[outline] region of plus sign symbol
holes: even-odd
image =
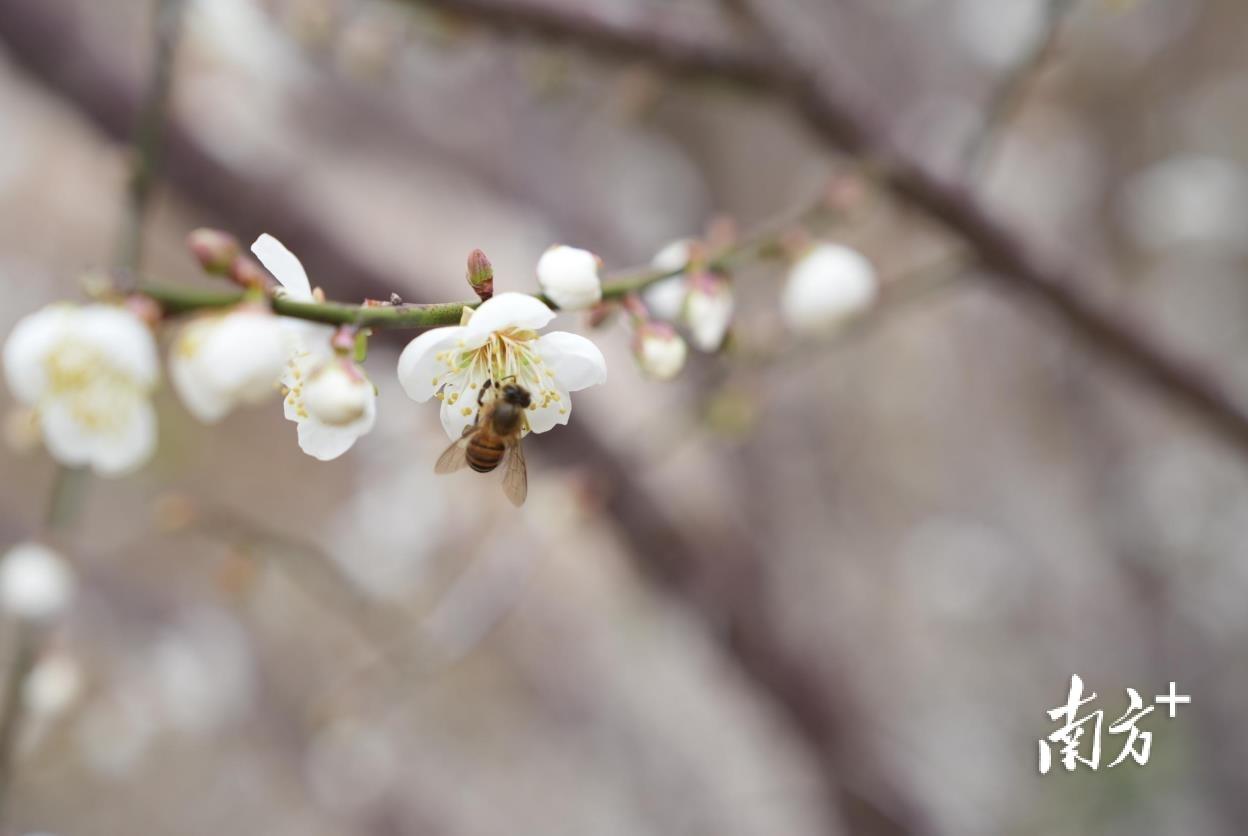
[[[1177,704],[1191,704],[1191,696],[1178,694],[1176,683],[1172,680],[1169,684],[1169,693],[1166,695],[1157,695],[1154,703],[1168,706],[1169,718],[1175,718]]]

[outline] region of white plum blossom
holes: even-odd
[[[299,447],[307,454],[323,461],[335,459],[351,448],[357,439],[372,430],[376,420],[376,391],[360,367],[337,354],[331,343],[334,333],[333,326],[294,319],[281,319],[289,344],[288,360],[280,381],[285,389],[284,410],[286,418],[297,424]],[[310,282],[300,261],[274,237],[264,233],[252,245],[252,251],[282,286],[278,293],[293,300],[311,302],[315,299]],[[333,380],[340,372],[367,383],[347,392]],[[307,398],[311,384],[316,408],[311,408]]]
[[[662,247],[651,261],[651,267],[656,271],[672,275],[654,282],[644,289],[643,298],[647,307],[657,318],[671,322],[677,322],[681,317],[688,289],[686,277],[684,273],[693,256],[694,240],[690,239],[678,239]]]
[[[290,354],[290,340],[279,318],[263,307],[245,305],[224,314],[211,314],[195,318],[181,329],[174,341],[169,360],[170,380],[186,407],[200,421],[210,424],[220,420],[237,405],[257,403],[273,395]]]
[[[690,277],[683,311],[684,319],[694,345],[703,352],[715,352],[721,347],[733,317],[735,306],[732,290],[728,281],[711,273],[700,273]]]
[[[833,330],[869,309],[879,296],[879,282],[876,272],[870,262],[857,251],[839,244],[822,242],[810,248],[791,268],[781,298],[781,312],[788,326],[799,333],[810,335]]]
[[[72,598],[76,584],[74,574],[67,561],[52,548],[37,542],[25,542],[12,547],[0,560],[0,609],[18,617],[33,620],[47,620],[55,617],[65,610]]]
[[[645,322],[639,326],[634,338],[633,349],[639,366],[646,375],[657,380],[667,381],[675,378],[681,371],[685,364],[688,350],[685,342],[668,324],[659,322]]]
[[[546,250],[539,260],[536,270],[539,284],[544,294],[562,310],[573,311],[589,308],[601,301],[602,291],[599,273],[601,262],[597,256],[589,251],[563,245],[555,245]]]
[[[82,306],[64,303],[51,305],[21,319],[8,337],[3,350],[4,368],[9,387],[18,401],[36,412],[44,444],[55,459],[66,466],[89,466],[100,476],[120,476],[135,470],[150,458],[156,447],[157,419],[149,397],[160,376],[156,343],[146,323],[134,313],[120,306],[97,304]]]
[[[475,418],[479,393],[486,382],[512,378],[531,393],[532,402],[526,416],[527,431],[539,433],[568,422],[571,409],[570,393],[605,381],[607,371],[603,355],[589,339],[566,332],[537,333],[556,316],[540,299],[521,293],[502,293],[481,304],[460,326],[437,328],[421,334],[405,348],[399,360],[398,377],[408,396],[421,403],[435,397],[441,401],[441,422],[449,438],[458,439]]]

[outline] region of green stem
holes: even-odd
[[[148,86],[138,118],[131,152],[132,156],[122,228],[119,233],[115,262],[117,269],[129,279],[138,271],[142,256],[144,224],[162,161],[163,135],[170,103],[175,61],[187,0],[156,0],[154,19],[154,52]]]
[[[464,309],[473,309],[482,304],[478,301],[419,304],[378,304],[356,305],[329,301],[319,302],[299,301],[284,297],[274,297],[267,300],[271,310],[278,315],[333,325],[348,325],[378,329],[417,329],[460,324]],[[158,303],[166,315],[175,316],[205,310],[228,308],[244,302],[248,297],[243,290],[219,290],[179,287],[155,283],[143,283],[135,291]],[[618,300],[663,279],[679,275],[684,271],[665,271],[642,268],[618,273],[603,283],[602,295],[605,300]],[[726,271],[760,256],[775,243],[776,235],[770,233],[751,237],[739,245],[727,248],[709,261],[710,268],[717,271]],[[534,296],[553,308],[558,307],[541,293]]]
[[[15,620],[6,625],[13,640],[11,647],[12,658],[2,685],[3,694],[0,698],[0,832],[4,827],[10,813],[9,804],[17,754],[18,736],[21,728],[23,711],[23,687],[27,677],[35,663],[38,650],[37,629],[32,625],[20,620]]]

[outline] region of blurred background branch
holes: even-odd
[[[748,119],[716,100],[699,109],[699,122],[687,118],[690,91],[671,89],[665,127],[714,160],[726,135],[736,135],[750,155],[718,163],[733,171],[732,186],[751,198],[740,203],[777,218],[762,225],[770,241],[799,226],[814,227],[806,210],[811,201],[775,186],[779,174],[750,178],[760,154],[777,165],[797,155],[780,116],[787,108],[799,113],[825,146],[842,148],[860,158],[863,170],[900,199],[873,216],[886,230],[875,249],[886,254],[905,249],[916,269],[892,265],[880,272],[889,277],[879,311],[828,344],[770,339],[765,315],[758,344],[744,334],[722,361],[694,361],[689,382],[670,388],[630,389],[629,375],[613,372],[622,394],[602,411],[614,420],[594,420],[595,404],[587,400],[585,416],[532,446],[530,460],[560,465],[570,487],[547,505],[536,504],[534,528],[556,530],[573,542],[577,558],[551,573],[553,593],[519,616],[504,637],[506,668],[529,666],[527,682],[561,733],[583,734],[568,746],[612,762],[640,763],[636,806],[655,817],[649,831],[667,831],[654,799],[672,786],[682,805],[704,785],[732,786],[728,772],[741,764],[717,748],[737,736],[719,728],[701,750],[714,775],[667,765],[682,734],[656,732],[653,753],[631,738],[628,726],[617,740],[593,710],[617,718],[644,711],[628,701],[638,698],[606,677],[625,660],[639,691],[653,691],[663,704],[652,716],[673,726],[691,725],[695,709],[670,703],[672,682],[648,680],[646,653],[611,655],[609,664],[582,661],[596,626],[615,638],[632,633],[638,624],[599,610],[602,600],[577,582],[591,555],[594,572],[612,565],[602,542],[619,542],[646,579],[644,608],[663,604],[691,618],[698,640],[710,645],[712,662],[692,654],[679,659],[683,671],[724,664],[732,673],[708,687],[717,702],[728,702],[738,686],[762,711],[767,738],[806,766],[792,794],[774,803],[788,811],[813,806],[821,817],[811,832],[825,832],[843,822],[849,832],[878,834],[972,832],[947,826],[947,810],[966,799],[969,806],[1001,781],[1000,775],[960,771],[969,788],[950,787],[941,768],[927,775],[901,746],[893,747],[877,725],[899,726],[915,683],[958,682],[966,692],[978,687],[952,670],[931,677],[932,660],[954,666],[955,649],[977,659],[976,644],[990,634],[1009,644],[1017,627],[1030,635],[1043,631],[1040,606],[1029,594],[1061,571],[1036,557],[1052,541],[1089,573],[1104,564],[1088,559],[1076,534],[1052,528],[1052,509],[1098,508],[1075,487],[1070,495],[1056,491],[1053,461],[1065,463],[1062,433],[1069,431],[1059,418],[1039,428],[1037,405],[1047,393],[1060,406],[1069,406],[1070,393],[1025,362],[1036,361],[1043,370],[1048,344],[1038,337],[1013,354],[1009,340],[1026,327],[1007,310],[995,309],[969,329],[951,317],[954,336],[931,325],[953,307],[956,316],[987,302],[971,290],[954,300],[932,291],[955,286],[971,288],[983,283],[955,282],[969,270],[983,268],[1010,287],[1020,287],[1099,350],[1117,358],[1172,399],[1183,402],[1232,443],[1248,447],[1248,424],[1238,405],[1204,371],[1171,354],[1167,341],[1126,322],[1120,306],[1106,307],[1089,299],[1094,271],[1057,269],[1043,255],[1041,242],[1006,225],[990,207],[975,169],[948,174],[913,151],[894,152],[892,126],[886,129],[877,112],[839,94],[841,76],[812,70],[819,62],[787,62],[786,56],[804,54],[779,11],[786,3],[753,4],[765,38],[709,11],[642,5],[610,14],[602,7],[551,0],[432,0],[398,4],[403,10],[434,9],[450,31],[418,46],[435,56],[415,73],[412,88],[448,87],[468,103],[473,131],[497,131],[507,145],[536,141],[505,118],[529,109],[581,118],[565,88],[561,99],[539,84],[504,86],[524,63],[497,59],[512,46],[512,38],[485,46],[462,42],[462,23],[573,46],[576,60],[594,62],[603,57],[709,85],[754,93]],[[252,521],[227,509],[207,516],[203,524],[241,551],[264,550],[318,605],[304,622],[290,616],[290,603],[262,588],[249,626],[257,635],[259,666],[264,670],[265,727],[290,746],[289,762],[282,765],[302,794],[317,782],[302,774],[303,764],[316,761],[323,733],[332,729],[342,713],[336,679],[332,710],[306,706],[307,694],[319,694],[321,684],[300,667],[310,658],[327,659],[380,736],[411,740],[393,727],[414,721],[394,707],[397,701],[428,699],[424,681],[416,688],[400,660],[406,641],[420,642],[419,616],[345,594],[343,600],[323,594],[335,584],[327,548],[289,538],[282,526],[320,532],[319,514],[374,486],[381,478],[363,466],[360,473],[330,467],[318,482],[283,464],[258,431],[240,420],[225,430],[252,456],[244,461],[254,493],[265,498],[266,520]],[[378,215],[356,218],[359,204],[327,207],[339,194],[303,188],[305,170],[318,164],[285,147],[277,165],[255,166],[213,144],[204,125],[214,120],[226,134],[244,126],[236,114],[175,112],[167,130],[167,178],[193,211],[202,211],[248,239],[264,229],[285,240],[311,269],[313,283],[344,299],[387,298],[396,290],[407,298],[449,298],[447,281],[460,279],[423,256],[451,248],[420,227],[420,215],[403,206],[383,207],[393,194],[368,195],[407,230],[421,229],[421,253],[412,252],[412,240],[403,240],[403,259],[385,260],[369,249],[367,227]],[[158,88],[128,71],[123,38],[76,12],[83,6],[57,0],[40,3],[0,0],[0,38],[16,64],[83,114],[104,135],[123,142],[136,120],[148,125],[144,91]],[[478,832],[479,820],[443,821],[437,812],[475,789],[492,742],[536,723],[524,701],[461,705],[514,684],[504,675],[483,672],[474,658],[455,671],[437,671],[456,683],[447,728],[420,728],[417,751],[441,752],[450,747],[470,761],[436,767],[448,783],[427,771],[402,785],[413,797],[371,806],[358,829],[371,833],[409,832],[418,819],[437,823],[420,832]],[[343,134],[345,144],[391,139],[400,146],[422,133],[422,118],[402,108],[409,101],[362,85],[338,84],[324,73],[315,78],[314,95],[297,102]],[[578,243],[594,247],[597,234],[610,235],[615,225],[589,222],[585,206],[621,203],[614,224],[629,221],[623,188],[593,193],[592,199],[571,199],[568,189],[532,190],[530,180],[507,177],[501,168],[473,172],[467,179],[520,206],[505,222],[514,225],[540,214],[560,233],[587,236]],[[1012,129],[1036,78],[1053,54],[1058,18],[1054,14],[988,101],[981,133],[955,146],[986,168],[1001,132]],[[505,537],[481,520],[494,515],[471,498],[460,515],[438,514],[423,530],[447,529],[449,555],[523,549],[558,552],[558,542],[529,542],[531,533],[507,529]],[[721,433],[702,410],[690,410],[679,449],[654,443],[649,421],[668,430],[683,400],[695,400],[701,407],[732,387],[754,399],[747,405],[774,430]],[[363,638],[385,665],[393,667],[384,692],[374,693],[360,669],[317,642],[320,609],[337,614],[352,627],[364,627]],[[380,520],[351,505],[342,514],[355,514],[360,529],[407,531],[402,525],[436,499],[460,496],[445,481],[433,488],[384,485],[396,511]],[[967,714],[915,716],[933,729],[928,760],[937,752],[972,763],[990,760],[975,757],[977,718]],[[998,421],[988,433],[975,420],[987,407],[973,397],[999,362],[1011,387],[1028,372],[1029,389],[1008,401],[1019,404],[1015,422]],[[922,607],[942,593],[951,612],[970,600],[967,632],[940,646],[941,634],[927,628]],[[532,745],[505,786],[532,786],[522,780],[549,771],[551,786],[572,785],[576,763],[564,751],[557,762],[533,765]],[[607,519],[609,536],[565,535],[551,519],[571,505]],[[376,442],[377,456],[394,469],[415,468],[421,457],[398,455],[415,444],[419,434],[404,422],[393,439]],[[933,231],[906,223],[915,206],[956,234],[939,238],[936,256],[912,257],[911,239]],[[741,273],[742,306],[762,310],[761,300],[774,291],[765,274],[752,275],[748,258],[730,265]],[[163,466],[208,469],[223,449],[206,442],[205,453],[175,435],[170,446],[181,459]],[[1013,523],[1024,532],[1033,520],[1046,543],[1011,545],[1005,572],[994,540]],[[1163,599],[1161,572],[1122,572],[1140,584],[1140,601]],[[444,146],[433,154],[433,167],[470,168],[473,155]],[[204,486],[253,511],[247,488],[227,479]],[[344,167],[353,185],[383,193],[377,172],[354,161],[355,169]],[[319,4],[267,3],[261,8],[296,31],[292,9],[320,9]],[[332,784],[337,792],[369,772],[347,757],[328,758],[348,765]],[[679,629],[647,609],[646,624],[659,623],[657,647],[676,642]],[[630,123],[624,127],[609,123],[605,135],[642,133],[651,143],[645,151],[655,155],[656,133]],[[708,791],[704,807],[737,825],[736,810]],[[837,218],[818,234],[851,237],[863,226]],[[944,423],[971,426],[960,447],[937,435]],[[497,82],[503,93],[496,99],[476,99],[478,74]],[[642,178],[648,158],[620,154],[630,180]],[[636,289],[660,275],[643,269],[622,279],[621,289]],[[498,122],[489,122],[490,104],[511,97],[517,107]],[[240,41],[244,52],[250,49],[278,67],[285,52]],[[289,495],[273,496],[258,469],[279,474]],[[378,556],[352,539],[348,556],[362,564]],[[1081,438],[1080,466],[1104,451],[1100,445]],[[1028,682],[1008,664],[992,670],[1008,683]],[[943,356],[957,373],[947,378],[928,373]],[[395,548],[404,553],[420,553],[425,544],[410,536]],[[1092,610],[1112,609],[1115,599],[1101,587]],[[1035,443],[1026,460],[1002,439]],[[357,622],[357,614],[371,608],[383,614],[375,625]],[[1001,811],[975,810],[988,833]],[[884,692],[861,680],[864,671],[893,686]],[[410,769],[428,769],[429,758],[403,758]],[[957,402],[956,421],[941,413],[946,398]],[[137,562],[128,578],[144,578],[153,567]],[[353,4],[351,10],[393,10],[389,4]],[[853,373],[870,374],[870,386],[852,387]],[[531,147],[516,153],[519,168],[529,167]],[[628,586],[619,576],[610,576],[613,596]],[[958,334],[970,340],[974,349],[958,354]],[[223,304],[237,297],[205,290],[209,297]],[[145,206],[153,191],[144,181],[138,205]],[[620,260],[637,258],[636,248],[620,247]],[[994,804],[1009,809],[1013,800],[992,793]],[[282,643],[283,630],[309,635]],[[460,195],[449,189],[448,210],[458,206]],[[1005,612],[999,622],[989,623],[983,612]],[[212,766],[233,761],[196,754]],[[908,309],[903,332],[893,312]],[[871,354],[883,344],[892,352],[882,359]],[[681,481],[691,472],[705,477],[702,483]],[[714,164],[703,161],[706,179],[713,180]],[[802,169],[796,177],[810,181],[815,169]],[[928,299],[943,304],[919,307],[908,303]],[[741,809],[767,806],[742,798]],[[901,462],[894,477],[884,470],[893,461]],[[867,449],[878,471],[862,464]],[[1013,726],[1002,737],[1027,737]],[[336,318],[354,316],[354,311],[334,309]],[[289,506],[307,503],[303,518]],[[971,386],[957,378],[967,366]],[[881,54],[904,51],[883,43]],[[199,9],[226,8],[210,0]],[[1021,495],[1009,492],[1023,483],[1029,487]],[[562,608],[582,607],[588,612],[571,614]],[[170,307],[188,307],[170,295]],[[440,723],[447,714],[425,712]],[[725,198],[711,189],[708,202]],[[979,486],[990,496],[977,503]],[[448,321],[458,311],[438,311]],[[1026,587],[1023,599],[1011,582]],[[596,810],[601,798],[584,802]],[[384,180],[401,177],[387,169]],[[599,84],[588,95],[602,97]],[[1034,712],[1030,703],[1015,712]]]

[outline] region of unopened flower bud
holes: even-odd
[[[356,365],[348,360],[340,359],[330,362],[313,374],[305,387],[303,399],[307,410],[314,418],[329,426],[343,426],[360,419],[364,414],[374,396],[373,385]]]
[[[270,276],[257,262],[246,256],[241,256],[235,259],[228,272],[229,278],[237,284],[245,288],[254,289],[264,289],[272,286],[273,280]]]
[[[355,328],[345,326],[337,329],[331,339],[331,346],[337,354],[347,355],[353,353],[356,345],[356,336],[358,332]]]
[[[467,265],[467,279],[474,291],[482,301],[490,299],[493,294],[494,272],[491,262],[481,249],[475,249],[469,255]]]
[[[60,614],[70,604],[76,583],[72,569],[61,555],[49,547],[36,542],[26,542],[12,547],[0,561],[0,608],[18,617],[38,621],[48,620]]]
[[[562,310],[583,310],[596,304],[603,298],[599,271],[601,263],[597,256],[588,251],[557,244],[546,250],[537,264],[537,278],[544,294]]]
[[[154,327],[160,323],[163,313],[161,305],[149,297],[141,294],[132,294],[126,298],[124,304],[127,309],[150,327]]]
[[[206,272],[217,275],[228,275],[241,252],[240,244],[235,237],[224,231],[207,228],[199,228],[189,234],[187,244],[191,252]]]
[[[602,301],[590,308],[588,315],[588,325],[592,328],[599,328],[605,325],[611,318],[617,309],[617,305],[609,301]]]
[[[665,323],[651,321],[642,323],[638,328],[633,341],[634,354],[640,368],[648,377],[665,381],[674,379],[684,367],[688,351],[685,341],[677,334],[673,328]]]
[[[664,273],[673,274],[684,272],[692,260],[698,245],[696,241],[687,238],[672,241],[660,249],[651,260],[651,266],[656,270]]]
[[[699,350],[706,352],[717,351],[722,345],[732,320],[735,306],[731,287],[727,280],[713,273],[703,272],[690,276],[687,296],[683,308],[684,317],[694,343]]]
[[[686,238],[673,241],[661,248],[651,260],[651,268],[668,276],[647,286],[643,292],[644,302],[656,318],[672,322],[677,321],[681,316],[687,292],[686,272],[702,247],[696,240]]]
[[[812,247],[792,266],[781,299],[781,312],[788,326],[799,333],[810,335],[833,330],[870,308],[878,296],[879,284],[875,270],[865,257],[853,249],[838,244],[823,242]]]

